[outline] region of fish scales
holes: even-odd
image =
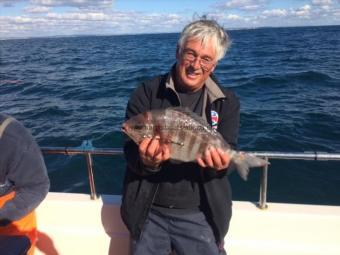
[[[196,142],[196,137],[194,133],[191,133],[189,137],[190,137],[188,144],[188,149],[186,155],[187,158],[191,157],[190,156],[190,152],[194,151],[198,151],[199,149],[200,144]]]
[[[211,128],[209,124],[199,116],[185,109],[179,107],[155,110],[136,115],[123,123],[122,130],[138,145],[143,139],[155,137],[164,143],[168,144],[170,148],[170,160],[186,162],[196,161],[196,157],[212,147],[221,149],[225,153],[229,155],[230,159],[237,170],[242,179],[246,180],[249,172],[249,168],[254,167],[262,167],[268,164],[267,161],[252,154],[239,151],[232,150],[228,143],[224,139],[221,134]]]
[[[174,131],[175,135],[171,137],[164,134],[165,138],[175,142],[171,144],[172,159],[178,160],[186,162],[194,161],[197,155],[204,152],[210,145],[218,144],[220,140],[215,138],[216,134],[214,133],[207,133],[203,127],[200,122],[195,121],[186,113],[179,111],[166,111],[165,114],[166,118],[170,120],[171,125],[170,123],[165,130],[170,130]]]

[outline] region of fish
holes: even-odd
[[[188,109],[180,107],[171,107],[164,109],[158,109],[144,112],[136,115],[125,121],[122,126],[121,130],[138,145],[140,144],[143,139],[157,137],[161,142],[169,144],[170,150],[170,160],[177,162],[195,162],[197,155],[201,155],[208,149],[212,147],[220,149],[229,156],[238,173],[243,180],[247,180],[250,168],[257,167],[263,167],[267,165],[268,161],[249,153],[234,150],[224,139],[220,133],[214,129],[201,117]]]

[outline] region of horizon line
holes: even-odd
[[[144,33],[131,33],[109,34],[81,34],[61,35],[57,35],[35,36],[28,36],[24,37],[16,36],[4,38],[0,38],[0,41],[11,40],[16,40],[37,39],[59,38],[81,37],[87,37],[94,36],[92,37],[111,36],[124,36],[145,35],[167,34],[174,34],[181,33],[181,31],[177,31],[179,32],[160,32],[154,33],[156,32]],[[273,28],[298,28],[319,27],[329,27],[340,26],[340,25],[330,24],[332,25],[304,25],[282,26],[260,26],[256,27],[256,26],[253,27],[225,28],[226,31],[250,30],[260,29]]]

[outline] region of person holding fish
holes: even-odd
[[[222,87],[213,74],[218,61],[223,58],[230,44],[230,40],[222,27],[214,20],[202,19],[188,24],[183,30],[178,41],[176,53],[176,62],[167,74],[161,75],[142,83],[132,94],[126,109],[126,121],[121,129],[132,139],[127,139],[124,148],[127,165],[124,182],[121,212],[122,218],[130,232],[132,241],[131,249],[133,255],[167,255],[173,251],[180,255],[209,255],[226,254],[224,247],[224,238],[227,233],[232,212],[231,188],[228,179],[228,172],[235,166],[242,178],[246,179],[250,167],[262,165],[264,161],[255,157],[235,151],[239,129],[239,116],[240,106],[239,101],[232,90]]]
[[[49,180],[45,164],[39,147],[29,131],[18,121],[12,117],[0,112],[0,254],[5,255],[27,254],[30,255],[34,254],[35,246],[37,239],[37,230],[36,217],[34,209],[40,204],[47,194],[50,186]]]

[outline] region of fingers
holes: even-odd
[[[154,166],[158,165],[162,162],[169,159],[170,157],[170,150],[169,145],[159,140],[161,139],[157,136],[152,138],[146,138],[140,143],[139,148],[139,153],[143,163],[149,166]]]
[[[217,150],[219,153],[221,157],[220,156],[221,161],[221,165],[225,168],[229,166],[230,162],[230,158],[229,155],[220,149],[217,149]]]
[[[153,137],[150,142],[147,148],[146,152],[146,156],[150,158],[155,158],[159,152],[160,142],[159,144],[159,139],[156,138],[158,137]]]
[[[217,149],[213,147],[210,147],[212,148],[206,150],[202,156],[197,157],[197,162],[200,166],[213,168],[217,170],[221,170],[226,168],[229,166],[230,160],[229,156],[224,152],[220,149]]]
[[[151,142],[151,138],[146,138],[144,139],[143,139],[139,145],[139,153],[141,157],[144,156],[145,156],[146,152],[150,142]]]
[[[159,146],[159,142],[155,137],[153,138],[147,138],[143,140],[142,141],[139,146],[139,153],[142,160],[145,165],[151,166],[155,166],[159,164],[158,161],[159,160],[157,157],[156,153],[158,150]]]
[[[198,156],[196,159],[198,164],[202,167],[204,168],[207,167],[206,163],[205,163],[201,157],[202,156]]]

